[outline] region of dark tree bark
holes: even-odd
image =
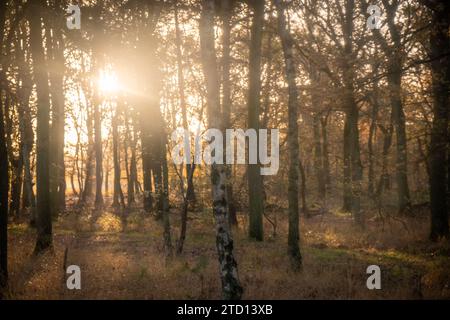
[[[95,152],[96,174],[96,181],[95,204],[95,208],[100,209],[103,205],[102,184],[103,186],[103,151],[102,144],[101,121],[100,102],[98,97],[97,88],[94,88],[94,127],[95,135],[94,140]]]
[[[182,63],[183,59],[182,50],[181,51],[182,44],[181,33],[179,28],[178,15],[178,9],[176,4],[175,7],[175,20],[176,42],[177,66],[178,88],[179,94],[180,106],[182,114],[183,129],[188,130],[187,112],[186,107],[184,83],[183,65]],[[194,186],[193,181],[193,175],[190,174],[192,165],[188,163],[186,165],[187,187],[187,199],[191,204],[195,204],[196,199]]]
[[[8,277],[8,255],[7,251],[8,245],[7,229],[8,219],[8,203],[9,181],[8,157],[5,134],[3,100],[3,90],[0,90],[0,154],[2,155],[0,158],[0,300],[2,297],[2,290],[6,285]],[[0,54],[3,54],[3,38],[5,25],[6,5],[6,1],[0,3],[0,30],[2,31],[0,37]]]
[[[309,79],[311,80],[311,100],[312,108],[318,111],[313,111],[312,118],[313,139],[314,153],[313,164],[317,182],[319,199],[323,200],[326,196],[326,182],[324,172],[324,167],[323,146],[321,137],[321,133],[322,103],[323,99],[321,98],[319,90],[321,86],[320,79],[320,74],[315,65],[309,63],[308,68]]]
[[[370,123],[368,141],[368,163],[369,161],[368,168],[368,192],[369,196],[374,195],[374,182],[375,178],[374,165],[375,167],[374,158],[373,141],[375,137],[376,133],[378,112],[379,107],[377,89],[379,83],[375,81],[372,96],[372,109]]]
[[[14,128],[13,113],[13,106],[10,99],[5,99],[5,112],[6,117],[5,121],[6,127],[6,135],[7,149],[11,173],[11,187],[10,185],[11,192],[9,214],[18,220],[20,216],[20,202],[22,193],[23,171],[24,166],[23,159],[23,139],[21,138],[18,148],[18,152],[15,152],[12,140]],[[23,115],[20,104],[21,104],[20,100],[17,107],[17,116],[20,122]],[[23,89],[19,84],[17,90],[19,97],[23,93]],[[20,55],[20,49],[16,49],[17,52],[16,57]],[[19,39],[14,46],[18,46]]]
[[[133,126],[132,134],[133,132],[132,145],[131,155],[130,166],[130,175],[135,178],[133,179],[135,184],[134,186],[134,190],[136,194],[139,194],[142,190],[138,179],[137,160],[138,162],[136,150],[137,152],[138,137],[138,133],[137,122],[135,118],[137,114],[133,113],[131,118],[132,120],[132,128]]]
[[[7,234],[8,214],[8,204],[9,182],[8,157],[5,135],[4,125],[3,102],[3,92],[0,90],[0,154],[3,154],[0,158],[0,289],[6,285],[8,276]],[[0,29],[3,30],[4,26],[4,19],[6,8],[6,3],[2,3],[0,6]],[[1,297],[1,290],[0,292],[0,299]]]
[[[169,184],[167,158],[167,139],[165,133],[161,131],[160,139],[161,143],[161,159],[160,159],[162,167],[162,180],[163,184],[160,195],[162,206],[162,213],[164,236],[164,241],[166,257],[171,257],[173,250],[171,238],[171,232],[169,212]],[[162,116],[161,115],[160,121],[163,122]]]
[[[329,115],[329,111],[328,110],[327,114],[320,119],[321,125],[321,131],[323,143],[323,154],[322,152],[323,160],[323,167],[325,179],[326,184],[328,188],[331,184],[331,175],[329,157],[329,151],[328,132],[327,127]]]
[[[377,189],[377,196],[380,197],[384,190],[390,190],[390,179],[391,181],[390,174],[388,168],[388,158],[389,152],[392,142],[392,131],[393,133],[392,116],[390,121],[386,128],[380,124],[379,127],[383,134],[383,144],[382,159],[382,163],[381,174]]]
[[[51,162],[50,166],[51,170],[50,177],[50,191],[52,216],[57,216],[60,211],[64,209],[65,205],[65,177],[64,154],[64,126],[65,122],[63,78],[64,76],[64,46],[60,24],[64,23],[64,17],[59,14],[55,17],[49,17],[48,21],[52,31],[52,35],[47,38],[47,51],[49,63],[50,85],[52,112],[52,124],[50,130],[50,144],[51,151],[50,158]],[[54,2],[54,10],[56,13],[63,12],[62,4],[60,0]],[[50,27],[46,29],[50,32]]]
[[[120,156],[119,147],[118,124],[118,119],[119,115],[118,114],[119,110],[116,110],[112,120],[112,126],[113,148],[113,156],[114,178],[113,204],[112,202],[113,207],[119,207],[119,204],[123,209],[125,206],[124,197],[121,186],[121,179]]]
[[[223,48],[222,57],[222,98],[223,122],[225,128],[231,128],[231,109],[232,105],[231,96],[231,84],[230,75],[231,59],[230,55],[231,45],[231,17],[233,10],[233,0],[225,0],[221,2],[222,8],[222,17],[223,31],[222,44]],[[229,224],[236,227],[238,224],[236,207],[234,202],[233,191],[233,186],[231,181],[232,169],[230,165],[226,166],[227,177],[226,194],[227,196]]]
[[[301,160],[299,160],[299,170],[301,181],[301,189],[300,191],[301,195],[302,211],[304,215],[308,217],[309,213],[308,208],[306,197],[306,175],[305,170],[303,164]]]
[[[180,234],[179,238],[177,242],[177,254],[181,254],[183,249],[184,243],[186,236],[187,226],[187,222],[188,208],[189,202],[187,198],[187,194],[185,195],[183,194],[184,199],[183,200],[183,205],[181,215],[181,219]],[[195,164],[191,165],[191,169],[187,178],[188,179],[193,178],[191,177],[194,173],[195,167]],[[184,193],[184,188],[182,188],[182,192]]]
[[[83,189],[84,183],[82,169],[83,171],[83,159],[81,141],[81,131],[80,124],[75,121],[74,130],[75,128],[77,138],[75,146],[75,158],[73,162],[72,169],[71,181],[71,185],[74,195],[78,197],[78,203],[80,203],[81,197],[83,193]],[[77,86],[77,95],[80,102],[81,98],[80,86]],[[79,191],[76,191],[73,179],[76,172],[76,178],[77,184]],[[73,119],[76,119],[76,115],[69,111],[70,115]],[[81,167],[80,164],[80,152],[81,154]],[[86,107],[87,109],[87,104]]]
[[[181,215],[180,235],[177,244],[177,254],[181,254],[186,236],[188,212],[189,203],[195,204],[195,195],[193,181],[193,174],[195,166],[194,164],[187,163],[185,167],[187,184],[186,193],[184,195],[184,186],[182,168],[181,169],[180,177],[181,181],[183,197],[183,205]],[[179,28],[178,13],[178,8],[176,3],[174,15],[175,21],[176,44],[177,64],[178,90],[179,94],[179,102],[182,114],[182,121],[184,130],[189,130],[187,119],[186,103],[185,99],[183,66],[182,62],[183,58],[181,49],[182,45],[181,33]],[[188,153],[191,153],[189,149]]]
[[[277,10],[278,18],[278,30],[282,45],[285,64],[285,75],[287,80],[289,93],[288,104],[288,137],[289,159],[289,175],[288,194],[289,216],[288,241],[288,253],[291,260],[292,267],[296,270],[300,269],[302,265],[302,258],[299,245],[299,205],[298,201],[299,185],[299,168],[300,162],[298,132],[298,112],[299,106],[297,85],[296,84],[296,67],[294,59],[293,49],[294,41],[287,27],[285,14],[282,2],[279,0],[273,0]]]
[[[21,90],[19,94],[22,100],[19,104],[18,111],[19,109],[19,126],[21,141],[21,152],[23,159],[24,170],[23,177],[24,175],[23,184],[23,197],[22,204],[24,208],[29,207],[31,208],[31,218],[34,224],[36,206],[35,197],[33,189],[33,180],[31,172],[30,157],[31,151],[33,144],[33,134],[31,126],[31,121],[29,113],[29,99],[31,92],[31,90],[24,89],[28,91],[25,93]],[[31,77],[26,80],[23,80],[24,86],[25,89],[27,86],[32,87]]]
[[[318,193],[320,199],[324,199],[326,195],[326,191],[325,180],[323,165],[323,158],[322,154],[323,154],[321,138],[320,123],[320,115],[317,111],[313,116],[313,126],[314,148],[314,167],[317,179],[318,187]],[[317,97],[313,97],[313,106],[318,109]]]
[[[103,157],[102,134],[102,112],[101,108],[102,102],[100,98],[98,86],[93,86],[92,89],[93,96],[92,98],[93,102],[94,132],[95,167],[95,178],[96,182],[95,199],[94,203],[95,209],[101,209],[104,204],[102,189],[103,185]],[[94,24],[93,43],[91,58],[93,62],[93,71],[98,72],[103,67],[104,63],[103,56],[104,54],[102,45],[104,40],[104,25],[101,18],[102,12],[105,8],[101,6],[101,2],[98,2],[94,8],[93,17]]]
[[[379,92],[378,88],[380,80],[376,79],[373,84],[372,91],[370,97],[370,101],[371,107],[369,133],[367,145],[368,145],[368,187],[367,191],[369,196],[375,196],[375,163],[374,140],[377,136],[377,130],[379,106],[379,98],[378,96]],[[372,63],[372,70],[377,77],[377,71],[379,67],[379,63]],[[379,53],[378,52],[378,47],[375,47],[375,54]]]
[[[427,4],[432,11],[432,28],[430,31],[430,54],[432,77],[433,109],[433,120],[431,134],[431,140],[429,149],[430,173],[430,194],[431,222],[430,239],[435,241],[442,237],[449,237],[448,211],[447,196],[447,181],[446,173],[448,145],[449,106],[450,76],[450,39],[449,35],[450,17],[450,3],[443,1],[428,1]]]
[[[19,146],[19,153],[17,157],[15,157],[11,160],[12,164],[11,192],[11,196],[10,209],[9,211],[11,216],[14,216],[17,220],[20,216],[20,203],[22,187],[23,175],[23,149],[21,145],[22,141]]]
[[[93,190],[92,189],[92,179],[94,166],[94,162],[93,164],[95,149],[94,151],[93,127],[92,110],[91,112],[90,104],[86,104],[87,113],[86,122],[87,134],[88,138],[87,153],[85,165],[85,170],[84,185],[82,195],[80,199],[80,204],[86,204],[89,198],[92,197]],[[85,95],[87,94],[87,90],[83,90]],[[86,103],[88,102],[86,98]]]
[[[144,209],[147,213],[151,212],[153,204],[152,191],[151,156],[151,145],[148,131],[150,130],[145,126],[142,116],[140,123],[141,131],[142,168],[143,174],[143,205]]]
[[[29,19],[30,23],[30,47],[33,60],[33,69],[34,81],[36,85],[37,99],[37,161],[36,165],[37,185],[37,237],[35,253],[39,253],[46,249],[52,247],[52,224],[49,187],[50,183],[49,170],[50,151],[49,139],[50,127],[49,123],[50,117],[50,105],[48,79],[46,68],[43,44],[41,19],[45,5],[45,1],[34,1],[30,3]]]
[[[343,205],[341,210],[345,212],[350,212],[352,205],[352,194],[351,171],[351,165],[350,142],[350,127],[347,115],[344,121],[343,153]]]
[[[31,209],[30,225],[34,227],[36,216],[36,201],[33,189],[33,179],[31,170],[30,157],[34,142],[34,135],[31,122],[30,97],[32,92],[33,82],[28,62],[26,62],[25,52],[24,48],[26,44],[26,31],[23,26],[20,33],[20,37],[23,41],[22,45],[18,40],[15,52],[18,66],[18,75],[22,84],[18,91],[19,104],[18,105],[18,114],[20,138],[20,144],[23,161],[24,170],[23,177],[23,188],[22,207]]]
[[[345,15],[343,23],[344,55],[342,58],[342,64],[344,91],[343,97],[345,108],[344,149],[344,208],[347,209],[350,201],[350,210],[357,224],[364,227],[364,217],[361,208],[360,199],[362,188],[362,165],[360,157],[359,134],[358,122],[359,116],[359,112],[355,97],[354,68],[350,63],[355,55],[353,44],[353,39],[355,2],[352,0],[345,1]],[[349,177],[351,181],[349,190]]]
[[[162,127],[162,123],[157,122],[151,129],[150,138],[149,137],[151,150],[150,153],[150,166],[153,178],[154,185],[154,189],[156,200],[156,219],[159,220],[163,218],[164,209],[163,196],[162,198],[164,183],[163,170],[161,161],[162,157],[162,152],[161,135],[163,134]],[[160,112],[159,103],[152,106],[153,108],[152,112],[153,114],[152,119],[157,119]]]
[[[398,202],[398,209],[401,214],[410,208],[411,204],[408,180],[407,161],[407,143],[405,117],[401,95],[402,87],[402,71],[404,58],[405,54],[402,48],[400,28],[395,22],[395,18],[400,2],[397,0],[391,1],[383,0],[383,4],[386,11],[386,18],[393,45],[389,45],[385,38],[380,33],[379,29],[373,29],[375,37],[385,54],[388,60],[387,68],[388,72],[388,78],[389,98],[391,103],[392,111],[392,118],[396,136],[396,174]]]
[[[262,33],[264,18],[264,7],[265,1],[252,1],[251,4],[254,12],[253,17],[251,31],[251,37],[249,59],[249,84],[247,105],[248,113],[248,128],[256,130],[258,138],[259,133],[260,123],[259,119],[260,113],[261,70],[261,53]],[[248,171],[247,170],[249,197],[249,237],[258,241],[263,241],[263,217],[264,211],[263,186],[260,171],[260,163],[247,165]],[[256,151],[258,155],[259,145]]]
[[[403,213],[410,208],[411,204],[408,180],[407,179],[407,150],[405,122],[405,118],[401,98],[401,71],[400,73],[401,67],[397,61],[394,68],[396,70],[387,79],[391,78],[390,83],[392,91],[391,94],[391,98],[394,126],[396,134],[396,173],[398,201],[398,209],[400,213]]]
[[[222,286],[222,292],[223,298],[229,300],[240,299],[243,291],[238,276],[237,264],[233,254],[233,240],[229,229],[228,218],[228,208],[226,192],[227,178],[226,169],[225,165],[213,163],[211,166],[211,174],[213,205],[213,211],[216,222],[216,241]],[[215,45],[214,38],[214,20],[215,0],[203,0],[199,27],[201,51],[202,65],[205,78],[207,93],[207,104],[208,126],[211,128],[221,129],[223,125],[220,114],[220,87],[217,66]]]
[[[126,159],[128,159],[128,145],[131,145],[131,154],[130,163],[128,167],[128,160],[126,160],[127,182],[127,203],[128,207],[135,203],[135,189],[137,176],[136,159],[136,151],[135,153],[136,146],[135,139],[131,137],[130,126],[129,119],[130,121],[129,112],[125,111],[126,136],[125,155]],[[133,132],[135,129],[133,126]]]
[[[105,164],[103,170],[104,173],[105,171],[104,184],[104,190],[105,194],[109,194],[109,181],[110,181],[109,177],[111,169],[110,162],[111,157],[108,153],[106,159]],[[108,147],[105,147],[105,151],[107,148]],[[110,138],[106,139],[109,140],[109,139]]]

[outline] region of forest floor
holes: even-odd
[[[221,299],[215,240],[214,220],[211,211],[189,212],[187,237],[182,255],[166,260],[163,248],[162,225],[152,217],[137,211],[129,214],[127,219],[121,219],[111,208],[100,211],[88,210],[81,211],[69,210],[54,223],[54,250],[34,257],[35,230],[28,227],[27,223],[12,223],[9,228],[10,279],[7,297],[11,299]],[[419,299],[450,298],[450,246],[448,242],[432,243],[427,240],[429,222],[426,213],[410,218],[392,218],[376,215],[368,219],[366,230],[362,231],[353,225],[351,216],[337,211],[301,219],[301,246],[304,266],[301,272],[291,272],[286,254],[287,214],[285,210],[279,209],[268,214],[273,218],[277,215],[277,233],[274,237],[272,225],[265,220],[266,240],[262,242],[248,241],[243,216],[239,216],[240,227],[233,230],[240,279],[244,288],[244,299]],[[66,255],[66,265],[78,265],[81,269],[81,290],[67,290],[64,266]],[[373,263],[381,268],[381,290],[368,290],[366,286],[366,268]],[[178,237],[179,209],[171,208],[172,241]]]

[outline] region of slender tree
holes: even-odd
[[[231,22],[231,18],[235,2],[234,0],[225,0],[221,2],[222,13],[221,15],[223,28],[222,43],[222,100],[223,120],[225,128],[231,128],[231,111],[232,107],[230,71],[231,65],[231,31],[232,27]],[[237,218],[237,210],[234,202],[233,187],[231,178],[232,172],[232,168],[228,164],[226,168],[227,172],[227,183],[226,188],[229,217],[229,224],[236,227],[238,223]]]
[[[382,1],[386,14],[386,20],[391,39],[392,44],[389,44],[384,35],[381,34],[379,29],[373,29],[376,41],[379,43],[387,58],[387,64],[389,97],[391,105],[392,118],[396,136],[396,173],[398,204],[398,209],[401,214],[410,208],[411,204],[408,180],[407,159],[407,143],[405,117],[402,99],[402,88],[403,62],[405,59],[404,44],[401,37],[401,27],[395,21],[400,1],[396,0],[392,1],[384,0]]]
[[[251,5],[254,11],[251,30],[251,37],[249,59],[249,86],[247,103],[248,115],[248,125],[249,129],[255,129],[258,137],[260,125],[260,101],[261,79],[261,52],[262,34],[264,18],[264,11],[265,1],[251,1]],[[263,216],[264,212],[263,193],[263,186],[260,171],[260,165],[258,164],[249,164],[247,168],[249,197],[249,237],[259,241],[263,241]],[[256,153],[258,154],[258,147]]]
[[[18,105],[18,114],[20,138],[20,143],[23,160],[24,168],[22,207],[25,208],[30,208],[31,212],[30,225],[34,227],[36,216],[36,201],[33,186],[33,180],[30,157],[34,142],[34,133],[32,127],[30,104],[30,98],[33,86],[33,80],[31,76],[31,72],[27,57],[26,57],[29,53],[24,52],[27,45],[27,33],[23,24],[20,29],[19,39],[18,39],[15,52],[16,59],[18,66],[18,75],[21,85],[18,89],[18,96],[19,100]]]
[[[302,258],[299,245],[299,203],[298,199],[299,189],[299,170],[300,162],[298,132],[298,114],[299,104],[298,91],[296,83],[296,67],[293,50],[294,41],[287,27],[284,3],[280,0],[272,0],[276,8],[278,17],[278,31],[281,42],[285,64],[285,75],[288,85],[288,137],[289,159],[288,197],[289,215],[288,244],[288,253],[291,260],[291,264],[294,270],[300,269],[302,264]]]
[[[123,209],[125,206],[124,197],[121,186],[121,171],[120,162],[119,141],[118,124],[119,118],[119,114],[121,106],[118,106],[113,117],[112,122],[113,149],[113,159],[114,175],[114,179],[113,206],[118,208],[119,204]]]
[[[33,72],[37,95],[37,158],[36,162],[37,188],[37,238],[35,252],[39,253],[46,249],[52,247],[52,224],[49,187],[50,183],[49,170],[49,156],[50,152],[49,137],[50,127],[49,123],[50,117],[50,106],[48,78],[45,61],[42,34],[42,18],[45,5],[45,1],[34,1],[30,3],[29,17],[30,27],[30,47],[33,60]]]
[[[101,104],[98,95],[97,89],[95,87],[94,92],[94,130],[95,134],[94,138],[96,171],[96,182],[95,203],[95,207],[98,209],[103,206],[103,196],[102,192],[103,178],[103,152],[102,143],[101,120],[101,113],[100,108]]]
[[[350,205],[350,209],[357,224],[363,227],[364,223],[364,219],[360,201],[362,186],[362,164],[360,156],[359,131],[358,125],[359,115],[359,111],[355,96],[355,68],[350,62],[356,54],[354,46],[354,20],[355,4],[354,0],[347,0],[345,3],[345,13],[340,12],[344,18],[342,23],[343,31],[343,51],[342,72],[344,88],[343,91],[343,100],[345,107],[344,144],[344,208],[348,209],[347,206]]]
[[[211,174],[213,205],[213,211],[216,222],[216,245],[218,253],[222,286],[222,294],[224,299],[240,299],[243,291],[238,276],[237,264],[233,254],[233,240],[229,229],[228,218],[228,209],[226,193],[226,180],[227,178],[225,165],[214,163],[211,166]],[[203,0],[199,27],[202,63],[203,70],[205,78],[207,93],[207,104],[208,126],[211,128],[221,129],[223,126],[220,114],[220,107],[219,80],[217,68],[217,61],[214,38],[214,22],[215,0]]]
[[[0,298],[2,298],[2,288],[6,285],[8,276],[8,255],[7,251],[8,245],[7,229],[8,217],[8,203],[9,181],[8,157],[5,134],[3,104],[3,90],[0,90],[0,155],[1,153],[0,162]],[[2,32],[0,38],[0,53],[3,53],[3,43],[5,24],[6,6],[6,2],[2,2],[0,5],[0,29]]]
[[[50,191],[52,213],[55,217],[65,206],[65,177],[64,154],[64,124],[65,120],[64,105],[65,102],[63,84],[64,72],[64,44],[60,25],[64,23],[63,15],[62,0],[56,0],[53,5],[54,12],[57,13],[56,17],[47,17],[49,25],[48,31],[52,31],[47,40],[47,53],[49,62],[50,86],[52,112],[51,126],[50,145],[51,151],[50,158],[51,162]]]
[[[450,19],[450,3],[443,1],[425,1],[425,4],[432,10],[432,28],[430,31],[430,56],[432,76],[433,112],[433,120],[431,132],[431,140],[429,149],[430,173],[429,181],[430,187],[431,225],[430,239],[435,241],[442,237],[449,237],[448,211],[447,196],[446,166],[448,147],[449,103],[450,81],[450,39],[449,35]]]
[[[86,204],[89,198],[92,197],[92,180],[94,165],[94,155],[95,151],[94,146],[93,116],[91,105],[86,97],[86,126],[88,139],[87,144],[87,152],[85,164],[84,183],[83,191],[80,200],[80,204]],[[87,90],[83,90],[85,95],[89,94]],[[87,89],[87,86],[84,87]]]
[[[187,110],[186,106],[185,93],[185,83],[183,70],[183,66],[182,43],[181,32],[179,26],[178,11],[178,7],[175,3],[175,20],[176,42],[177,66],[177,72],[179,95],[180,106],[182,114],[183,129],[188,130]],[[195,191],[193,181],[193,175],[190,174],[191,170],[193,170],[193,166],[189,163],[186,164],[187,188],[187,200],[192,203],[195,203],[196,198],[195,195]]]

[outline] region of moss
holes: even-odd
[[[8,232],[9,232],[13,234],[24,234],[30,231],[31,230],[27,224],[23,223],[19,224],[12,224],[8,226]]]
[[[351,212],[345,211],[343,211],[340,209],[335,211],[332,213],[336,216],[341,217],[350,217],[352,216]]]
[[[309,247],[304,249],[307,253],[311,254],[313,257],[323,261],[324,262],[331,262],[345,258],[350,256],[349,252],[347,250],[330,248],[325,248],[321,249]]]

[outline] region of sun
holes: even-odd
[[[99,83],[99,87],[101,91],[110,93],[115,92],[119,90],[119,85],[117,77],[115,73],[108,70],[109,71],[102,71],[100,72]]]

